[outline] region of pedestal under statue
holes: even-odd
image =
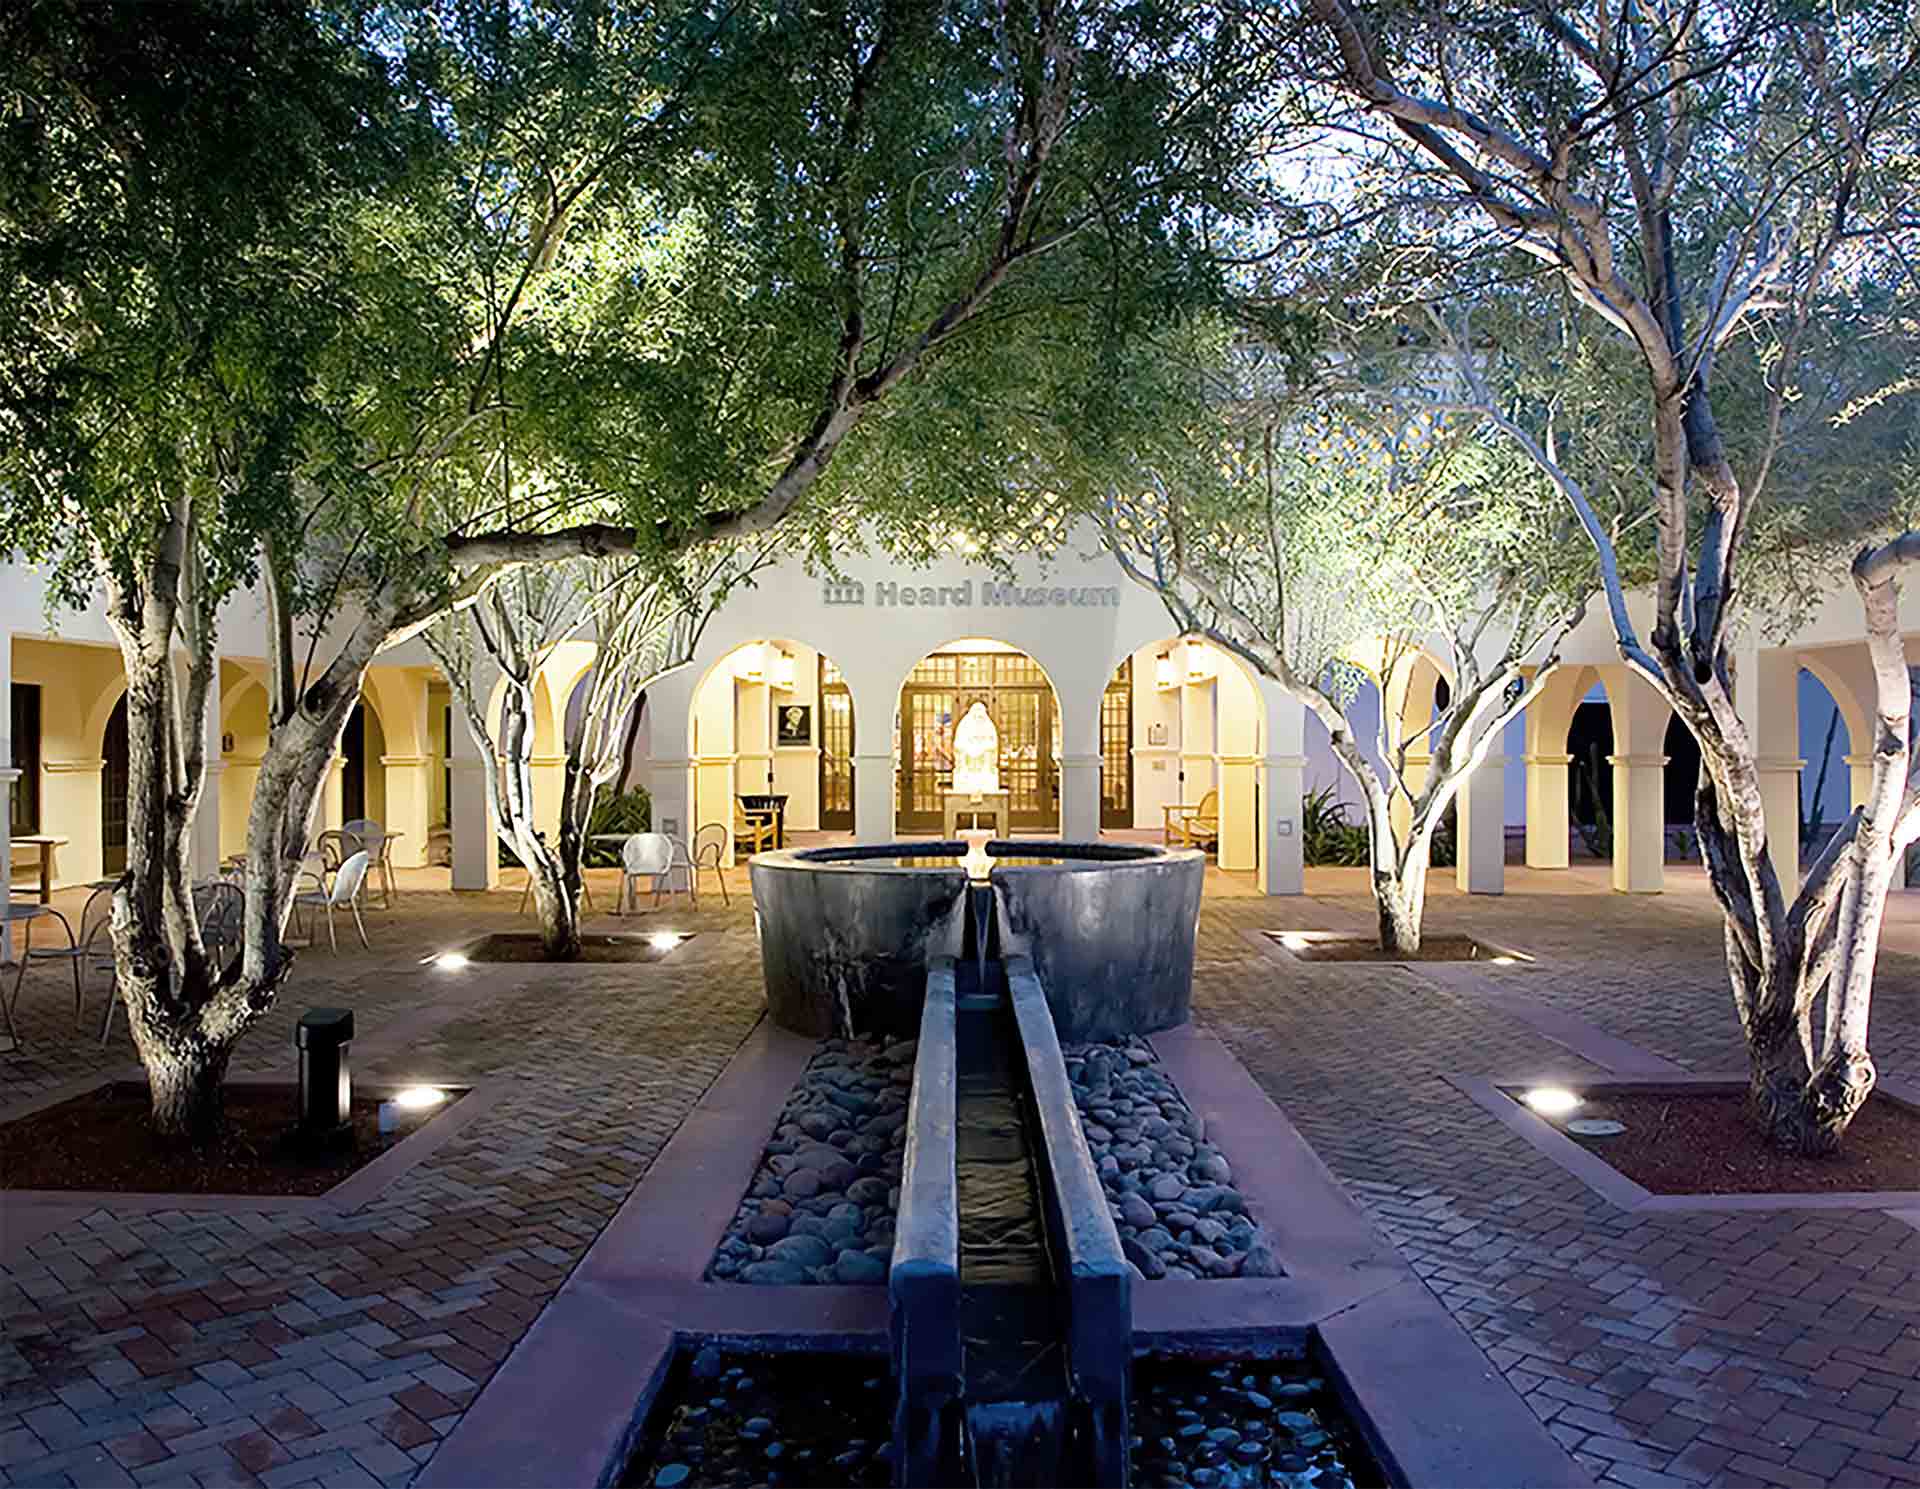
[[[1003,838],[1008,832],[1008,793],[1001,788],[998,771],[999,741],[998,731],[982,701],[973,702],[955,729],[953,740],[954,769],[951,788],[944,801],[943,836],[953,840],[963,825],[976,829],[984,827]]]

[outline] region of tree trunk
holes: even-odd
[[[1394,871],[1374,870],[1372,883],[1379,923],[1379,942],[1382,950],[1408,957],[1417,956],[1421,950],[1425,887],[1427,875],[1423,844],[1419,862],[1404,862]]]
[[[536,840],[534,844],[518,846],[518,850],[531,878],[535,907],[540,920],[543,954],[546,960],[559,962],[577,960],[582,952],[580,928],[580,898],[578,873],[569,876],[559,858],[546,848],[545,840]]]
[[[162,1136],[202,1145],[218,1134],[224,1119],[224,1083],[233,1047],[231,1041],[188,1038],[160,1042],[136,1033],[136,1041],[149,1082],[153,1125]],[[144,1030],[144,1019],[135,1026]]]

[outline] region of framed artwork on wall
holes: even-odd
[[[781,746],[805,746],[812,744],[811,723],[811,704],[783,704],[777,708],[777,728],[776,743]]]

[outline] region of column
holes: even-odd
[[[1220,824],[1217,864],[1224,871],[1252,871],[1258,868],[1259,832],[1257,802],[1257,789],[1261,757],[1253,755],[1223,755],[1219,757],[1218,777]]]
[[[347,762],[344,754],[336,754],[331,761],[319,802],[320,819],[314,832],[341,828],[344,822],[344,768]]]
[[[1798,710],[1798,659],[1792,652],[1742,643],[1734,658],[1735,703],[1749,734],[1758,774],[1769,853],[1785,895],[1790,902],[1799,888],[1800,772]]]
[[[489,746],[483,754],[464,719],[456,719],[451,738],[449,823],[452,839],[452,888],[457,891],[483,892],[497,888],[499,874],[496,820],[486,772],[498,769]],[[333,810],[337,810],[339,773],[336,769],[329,787]]]
[[[391,849],[395,867],[417,867],[426,865],[431,812],[433,758],[427,755],[409,754],[386,754],[379,757],[379,764],[384,771],[386,820],[382,825],[390,833],[399,834]]]
[[[1259,780],[1261,805],[1260,882],[1262,892],[1269,895],[1296,895],[1304,893],[1304,864],[1300,822],[1306,758],[1303,754],[1266,755],[1260,763]]]
[[[692,814],[691,760],[683,757],[654,756],[650,763],[648,778],[652,830],[677,838],[685,836]]]
[[[566,760],[565,754],[535,754],[529,758],[529,774],[531,783],[535,830],[548,833],[550,840],[557,843],[560,805],[564,787]]]
[[[1061,831],[1063,839],[1070,842],[1090,842],[1098,840],[1100,828],[1101,758],[1097,755],[1063,753],[1059,761],[1061,781]]]
[[[43,830],[67,837],[70,843],[55,849],[55,883],[84,884],[103,877],[103,784],[105,761],[99,758],[63,759],[42,758],[41,822]]]
[[[1613,814],[1612,887],[1619,893],[1658,893],[1663,891],[1665,847],[1664,772],[1668,757],[1663,754],[1639,755],[1615,754],[1608,757],[1613,769]]]
[[[1538,869],[1564,869],[1569,867],[1569,768],[1573,756],[1565,753],[1529,753],[1524,756],[1526,779],[1526,865]]]
[[[854,778],[854,825],[856,842],[863,844],[888,842],[894,840],[896,792],[893,755],[889,753],[857,753],[853,756]],[[1097,826],[1097,780],[1096,776],[1095,819]]]
[[[1501,894],[1504,890],[1505,821],[1505,755],[1497,747],[1487,755],[1461,785],[1456,796],[1456,885],[1461,891],[1476,894]]]

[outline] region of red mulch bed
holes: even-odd
[[[384,1135],[378,1131],[379,1096],[356,1096],[352,1102],[352,1140],[311,1155],[286,1144],[298,1108],[296,1087],[235,1086],[226,1091],[227,1130],[210,1146],[200,1150],[161,1139],[149,1125],[149,1092],[142,1082],[116,1082],[0,1126],[0,1190],[77,1190],[119,1192],[308,1196],[322,1194],[451,1106],[459,1093],[427,1113],[406,1113],[395,1133]]]
[[[548,962],[538,932],[508,932],[489,935],[466,952],[469,962],[493,964],[597,965],[651,962],[663,959],[692,937],[684,932],[676,946],[662,949],[652,945],[649,938],[652,933],[588,933],[582,935],[582,955],[572,963]]]
[[[1747,1115],[1745,1092],[1672,1088],[1608,1091],[1583,1092],[1583,1106],[1554,1124],[1564,1132],[1564,1120],[1593,1117],[1618,1119],[1628,1130],[1612,1138],[1565,1135],[1654,1194],[1780,1194],[1920,1190],[1920,1113],[1878,1093],[1870,1096],[1847,1130],[1838,1154],[1809,1158],[1770,1147]]]
[[[1299,960],[1311,962],[1397,963],[1420,962],[1486,961],[1504,956],[1519,964],[1527,960],[1463,935],[1423,935],[1420,951],[1412,955],[1384,950],[1373,936],[1334,936],[1309,940],[1305,946],[1288,945],[1283,937],[1291,933],[1268,931],[1266,935]]]

